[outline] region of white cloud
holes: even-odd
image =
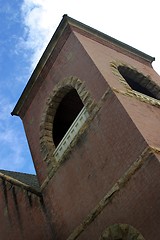
[[[0,95],[0,121],[2,120],[6,120],[9,114],[13,108],[13,103],[9,102],[9,100],[4,97],[2,96],[4,95]]]
[[[25,0],[22,6],[22,13],[25,29],[25,33],[24,38],[21,39],[21,46],[31,51],[31,68],[33,69],[37,63],[40,58],[50,39],[57,26],[55,19],[56,19],[51,11],[52,8],[53,10],[53,1],[45,0],[47,1],[39,0]]]
[[[159,43],[160,41],[160,37],[158,33],[160,18],[158,10],[158,0],[154,0],[151,2],[143,0],[137,0],[130,2],[127,0],[118,1],[120,0],[110,1],[102,0],[98,2],[89,0],[82,0],[78,2],[74,0],[59,0],[58,2],[51,0],[24,0],[22,7],[22,12],[25,29],[25,35],[21,43],[26,49],[30,50],[31,54],[31,68],[33,69],[38,61],[49,41],[62,17],[65,13],[74,18],[120,40],[148,54],[156,57],[156,62],[154,65],[157,70],[160,74],[160,58],[158,54],[160,51]]]
[[[160,47],[159,43],[160,41],[159,26],[160,18],[158,0],[147,1],[143,0],[127,1],[129,0],[116,0],[112,1],[104,0],[99,1],[83,0],[79,1],[71,0],[61,0],[57,1],[49,0],[23,0],[21,10],[24,29],[24,34],[20,39],[18,46],[23,53],[23,58],[29,59],[31,71],[33,70],[53,34],[61,19],[64,13],[111,36],[157,58],[154,64],[156,70],[160,73],[160,55],[159,57]],[[15,169],[21,169],[26,163],[28,166],[27,145],[22,127],[19,125],[10,120],[9,114],[13,108],[13,104],[7,99],[1,97],[0,102],[0,140],[1,144],[0,159],[0,168]],[[20,75],[16,77],[18,82],[23,82],[22,70]],[[25,73],[28,79],[28,68]],[[8,151],[3,151],[3,149],[8,149]],[[14,51],[18,51],[17,47]],[[26,156],[24,158],[24,151]],[[19,119],[16,121],[20,122]]]
[[[26,150],[27,145],[24,134],[22,130],[22,126],[15,121],[12,121],[11,118],[10,113],[13,108],[13,104],[7,98],[3,97],[1,97],[0,102],[0,141],[1,145],[0,154],[0,169],[4,169],[17,171],[25,169],[26,161],[24,154],[24,152],[25,152],[27,156],[27,148]]]

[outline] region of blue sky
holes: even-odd
[[[22,2],[18,1],[12,1],[8,0],[4,1],[0,0],[1,5],[0,14],[0,20],[1,24],[0,33],[0,81],[1,85],[0,90],[0,140],[1,144],[0,155],[0,169],[17,170],[24,171],[28,168],[27,171],[33,171],[33,166],[28,167],[26,159],[30,159],[29,153],[23,130],[22,124],[19,118],[12,117],[10,114],[21,92],[24,87],[28,77],[29,73],[29,66],[26,59],[20,46],[20,40],[23,35],[24,37],[24,27],[20,10]]]
[[[103,32],[140,50],[156,58],[154,65],[155,70],[160,74],[160,34],[159,25],[160,21],[159,6],[158,0],[147,1],[141,0],[130,1],[126,0],[113,0],[115,1],[102,0],[98,2],[89,0],[88,1],[62,0],[57,1],[51,0],[0,0],[0,20],[1,24],[0,33],[0,120],[0,141],[1,145],[0,154],[0,169],[3,169],[33,173],[35,172],[28,147],[21,120],[17,117],[13,117],[9,114],[13,109],[31,74],[45,48],[56,28],[61,20],[63,14],[67,14],[72,17]]]

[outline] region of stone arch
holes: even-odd
[[[125,224],[115,224],[111,226],[110,226],[104,231],[99,239],[100,240],[145,240],[141,233],[133,227],[129,225]]]
[[[118,63],[116,63],[112,62],[111,65],[113,72],[118,78],[120,81],[120,82],[124,84],[126,88],[132,91],[132,90],[134,91],[135,90],[133,85],[130,84],[131,82],[132,81],[140,87],[147,91],[143,94],[146,94],[148,96],[150,96],[158,100],[160,100],[160,86],[157,85],[150,77],[151,76],[146,76],[142,73],[137,71],[136,69],[131,66],[126,65],[126,64],[116,62]],[[140,90],[141,91],[136,90],[137,92],[142,93],[144,93]],[[131,78],[130,79],[128,82],[127,78]]]
[[[118,68],[117,68],[122,77],[123,77],[131,88],[132,89],[158,100],[160,100],[160,87],[155,83],[147,76],[144,76],[143,74],[132,68],[124,65],[119,65]]]
[[[50,94],[46,102],[45,108],[43,112],[42,118],[40,126],[40,147],[43,159],[49,166],[51,162],[53,166],[54,164],[54,160],[53,153],[56,147],[53,141],[53,123],[56,112],[60,103],[64,97],[71,89],[75,89],[84,105],[89,113],[91,113],[92,109],[94,108],[95,104],[88,90],[86,90],[85,83],[76,77],[69,77],[58,83],[54,88]]]
[[[122,83],[125,87],[126,91],[124,91],[117,89],[112,89],[123,94],[127,96],[134,97],[143,102],[149,103],[159,108],[160,104],[160,86],[155,83],[150,77],[151,76],[146,76],[133,67],[127,64],[118,61],[114,61],[110,63],[113,74],[116,76],[118,81]],[[136,87],[134,89],[134,85],[130,85],[131,81],[133,81]],[[139,88],[140,86],[140,89],[136,89],[137,87]],[[129,78],[128,80],[125,78]]]

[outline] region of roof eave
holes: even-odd
[[[41,192],[39,191],[38,191],[32,187],[14,178],[11,178],[13,177],[7,175],[0,172],[0,179],[2,179],[7,182],[13,185],[23,188],[28,191],[37,195],[37,196],[41,196]]]
[[[67,19],[68,19],[67,15],[64,15],[59,25],[49,43],[46,48],[46,49],[43,54],[39,61],[30,78],[19,99],[16,105],[11,113],[12,117],[14,115],[18,116],[25,101],[28,97],[37,79],[43,68],[50,56],[58,41],[65,29],[67,25]]]
[[[50,56],[58,41],[62,34],[65,30],[67,25],[73,26],[83,30],[84,31],[96,36],[117,46],[128,51],[137,56],[143,59],[151,64],[155,59],[155,58],[136,49],[126,44],[99,31],[80,22],[67,16],[68,15],[64,15],[59,25],[49,43],[41,58],[38,63],[29,80],[17,103],[15,107],[11,113],[11,115],[15,115],[19,116],[19,114],[21,110],[24,103],[28,97],[32,89],[35,84],[37,79],[43,68]]]
[[[128,51],[136,55],[150,63],[151,63],[156,60],[155,59],[155,58],[135,48],[120,41],[108,35],[93,28],[78,21],[72,18],[68,17],[67,16],[68,22],[69,24],[79,28],[88,32],[92,34],[109,42],[111,42],[115,45]]]

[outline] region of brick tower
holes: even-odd
[[[130,239],[139,240],[160,240],[160,183],[159,178],[160,172],[160,77],[153,69],[151,64],[154,58],[79,22],[65,15],[38,64],[12,113],[14,115],[18,115],[22,119],[38,178],[44,203],[49,221],[54,231],[54,237],[50,239],[65,240],[111,239],[118,240]]]

